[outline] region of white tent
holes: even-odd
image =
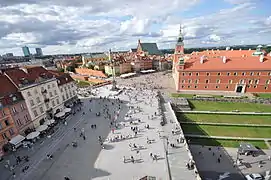
[[[22,146],[22,142],[25,138],[25,137],[21,135],[18,135],[14,137],[8,142],[12,144],[16,147],[16,148],[20,146],[21,144]]]
[[[26,139],[33,139],[39,136],[40,134],[40,132],[39,132],[36,131],[32,132],[26,136]]]
[[[36,128],[37,133],[38,132],[41,132],[46,130],[48,127],[47,125],[42,125]]]
[[[45,125],[50,125],[56,122],[55,121],[54,119],[50,119],[52,120],[47,120],[45,123]]]
[[[71,112],[71,108],[66,108],[62,111],[66,113],[67,113]]]
[[[55,117],[59,118],[65,116],[65,112],[62,111],[62,112],[57,113],[55,116]]]

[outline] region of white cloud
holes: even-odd
[[[127,49],[131,47],[135,47],[138,39],[140,38],[142,42],[157,42],[160,48],[174,47],[179,30],[179,23],[184,24],[184,31],[186,47],[217,44],[233,44],[241,42],[247,43],[252,42],[257,42],[263,39],[267,41],[271,39],[265,38],[270,31],[271,17],[264,17],[260,19],[252,15],[251,12],[255,6],[252,2],[257,0],[227,0],[227,2],[234,4],[232,8],[219,10],[215,13],[203,16],[198,16],[191,18],[182,18],[179,13],[185,13],[189,14],[189,10],[193,11],[194,5],[197,5],[200,0],[174,0],[170,2],[163,0],[151,0],[147,1],[141,0],[136,1],[130,0],[93,0],[89,1],[85,0],[25,0],[23,4],[18,0],[2,0],[0,4],[0,54],[12,51],[21,55],[21,46],[26,45],[33,47],[43,47],[45,53],[62,53],[98,51],[103,51],[111,47],[115,47],[119,49]],[[258,36],[251,40],[251,34],[258,34]]]

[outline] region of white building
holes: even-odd
[[[35,128],[42,124],[47,120],[51,118],[57,110],[60,111],[64,108],[64,106],[60,90],[58,87],[58,79],[55,77],[48,71],[42,67],[32,67],[28,68],[14,69],[9,69],[5,71],[5,75],[9,78],[18,89],[21,93],[25,101],[32,120]]]

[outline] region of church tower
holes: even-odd
[[[179,33],[178,38],[175,49],[175,54],[184,54],[184,41],[183,43],[184,38],[182,32],[182,27],[180,24],[180,29]]]

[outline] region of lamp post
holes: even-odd
[[[111,49],[109,49],[109,60],[111,64],[112,72],[112,80],[113,78],[112,82],[112,86],[111,90],[114,90],[112,91],[118,90],[117,85],[116,87],[115,73],[115,62],[112,58],[111,55]]]

